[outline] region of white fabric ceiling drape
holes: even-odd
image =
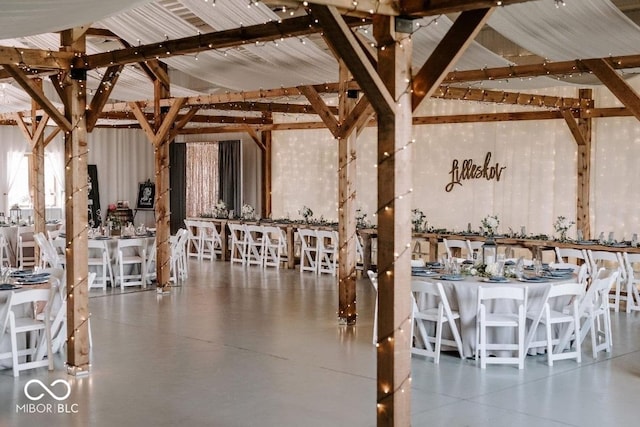
[[[0,38],[14,37],[37,34],[45,32],[53,32],[87,24],[122,11],[152,1],[150,0],[29,0],[3,0],[1,13]]]

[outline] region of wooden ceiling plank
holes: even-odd
[[[74,56],[73,52],[50,51],[42,49],[33,49],[17,47],[0,46],[0,65],[18,65],[31,68],[62,69],[68,69]]]
[[[395,114],[395,101],[386,87],[356,38],[338,11],[333,7],[315,5],[312,9],[313,15],[318,19],[324,30],[324,37],[330,42],[334,51],[338,53],[376,110],[378,116],[385,117]]]
[[[579,127],[577,122],[571,110],[567,109],[562,109],[560,111],[564,119],[567,124],[569,129],[577,144],[583,146],[587,145],[586,139]]]
[[[131,109],[147,137],[150,142],[154,142],[155,140],[156,134],[150,124],[145,114],[142,110],[140,103],[134,102],[129,103]]]
[[[98,87],[97,93],[94,94],[87,112],[86,124],[88,132],[91,132],[95,126],[104,106],[105,106],[120,75],[123,68],[123,65],[115,65],[107,68]]]
[[[469,11],[471,10],[489,8],[497,6],[507,6],[513,4],[528,2],[533,0],[441,0],[399,0],[401,15],[416,16],[429,16],[459,12]]]
[[[298,88],[305,96],[309,101],[311,105],[320,117],[334,137],[337,138],[339,133],[339,122],[329,109],[324,101],[312,86],[299,86]]]
[[[582,61],[598,78],[635,116],[640,121],[640,98],[636,92],[615,70],[608,62],[603,59],[591,59]]]
[[[492,14],[494,8],[465,11],[457,19],[413,79],[412,107],[414,112],[423,100],[431,96],[446,76],[449,71],[462,55]]]
[[[72,131],[72,125],[57,109],[49,99],[45,96],[43,91],[39,89],[37,85],[25,76],[21,69],[14,65],[9,65],[5,64],[4,67],[7,71],[14,79],[45,112],[48,113],[57,125],[67,132]]]

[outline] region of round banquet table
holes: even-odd
[[[506,282],[488,282],[485,278],[474,276],[462,276],[463,280],[444,280],[438,276],[430,277],[412,276],[412,281],[421,281],[440,282],[442,285],[452,310],[460,313],[459,326],[463,349],[463,357],[468,358],[474,357],[475,352],[478,287],[494,287],[505,286],[528,287],[527,308],[527,313],[538,313],[542,308],[545,291],[549,285],[575,282],[575,276],[559,279],[550,279],[544,282],[522,282],[515,279],[510,279]],[[493,328],[488,333],[488,339],[492,342],[514,342],[515,334],[511,328]],[[494,301],[494,306],[489,308],[517,313],[517,305],[512,301]],[[544,338],[544,332],[539,325],[535,340]],[[451,338],[449,327],[445,327],[442,335]],[[562,304],[561,299],[557,304]]]

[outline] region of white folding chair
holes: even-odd
[[[377,332],[378,334],[378,284],[377,273],[371,270],[367,270],[367,274],[370,280],[376,294],[375,301],[374,313],[373,330],[373,344],[376,345],[378,337]]]
[[[135,286],[139,285],[146,288],[146,242],[142,239],[121,239],[118,240],[117,250],[119,274],[117,279],[122,290],[126,286]],[[125,267],[129,270],[125,272]]]
[[[556,261],[557,263],[568,264],[574,266],[579,266],[583,264],[587,264],[587,273],[589,277],[591,274],[591,264],[586,250],[584,249],[565,248],[555,247]]]
[[[326,273],[335,276],[337,271],[338,249],[338,244],[339,240],[337,231],[321,230],[317,230],[316,233],[318,245],[317,262],[318,274]]]
[[[171,237],[170,244],[170,254],[171,276],[171,280],[175,283],[188,277],[187,266],[187,261],[186,250],[189,236],[187,230],[182,228],[177,231],[176,235]]]
[[[58,266],[64,268],[66,265],[66,239],[62,237],[58,237],[53,239],[50,238],[49,241],[51,245],[54,249],[57,260]]]
[[[88,265],[90,270],[94,269],[96,273],[96,278],[90,288],[95,287],[106,291],[107,281],[114,287],[114,281],[113,274],[109,252],[107,245],[108,240],[88,239]]]
[[[245,229],[246,261],[246,265],[257,265],[261,267],[264,265],[263,256],[264,233],[262,227],[257,225],[247,225]]]
[[[519,369],[523,369],[524,365],[525,349],[525,338],[527,303],[527,297],[528,291],[527,287],[502,286],[486,287],[480,286],[478,290],[476,330],[477,341],[476,350],[476,359],[479,355],[481,362],[481,368],[485,369],[487,364],[517,364]],[[517,336],[515,343],[505,343],[495,342],[489,343],[487,333],[489,328],[514,328]],[[488,357],[488,350],[517,352],[517,356],[508,357],[502,356]],[[517,307],[517,312],[513,313],[514,303]]]
[[[274,226],[263,226],[263,253],[264,267],[274,267],[279,269],[281,262],[287,257],[287,244],[286,237],[282,228]]]
[[[471,254],[472,258],[474,261],[479,260],[481,255],[482,247],[484,245],[484,241],[473,241],[467,240],[469,247],[471,250]]]
[[[204,259],[214,260],[218,257],[222,258],[222,238],[215,225],[210,222],[203,221],[198,223],[200,238],[200,244],[201,248],[200,250],[201,258]]]
[[[18,292],[12,291],[8,298],[5,309],[4,318],[0,318],[0,341],[9,338],[11,349],[10,353],[1,353],[0,358],[12,358],[13,377],[18,377],[20,371],[44,366],[48,366],[49,370],[53,370],[53,361],[51,345],[50,310],[52,293],[50,289],[31,289]],[[43,342],[40,338],[41,333],[47,336],[43,343],[47,348],[47,359],[37,360],[38,347]],[[44,309],[44,321],[36,319],[38,303],[46,302]],[[17,337],[21,334],[25,335],[25,348],[20,348]]]
[[[640,284],[640,254],[629,254],[625,252],[623,255],[623,259],[626,271],[626,281],[625,285],[627,297],[626,302],[626,312],[629,313],[632,311],[640,311],[640,294],[637,286]]]
[[[315,230],[303,228],[298,228],[298,235],[301,243],[300,254],[300,271],[310,271],[316,273],[318,272],[318,239]]]
[[[245,225],[233,223],[226,224],[228,225],[230,232],[230,241],[231,255],[230,259],[231,263],[235,262],[240,263],[244,266],[246,264],[247,250],[247,245],[245,235]]]
[[[199,228],[200,221],[185,219],[184,222],[186,229],[188,232],[188,236],[187,255],[190,259],[191,257],[195,258],[200,259],[202,258],[202,253],[201,236]]]
[[[611,353],[613,343],[612,338],[611,323],[609,301],[609,292],[613,285],[617,279],[618,272],[612,272],[601,268],[597,273],[580,304],[580,315],[583,320],[580,332],[581,341],[585,341],[586,335],[590,333],[593,359],[597,358],[597,354],[601,351]]]
[[[0,267],[7,267],[11,265],[11,256],[10,247],[8,242],[4,235],[0,231]]]
[[[51,243],[43,233],[39,232],[34,234],[33,238],[40,250],[40,268],[44,268],[49,267],[56,268],[60,266],[58,255],[56,250]]]
[[[454,259],[462,261],[473,258],[473,251],[468,240],[450,240],[443,237],[443,243],[444,243],[448,258],[453,260]],[[454,257],[452,249],[460,249],[460,256],[456,256]]]
[[[595,251],[587,250],[587,255],[589,259],[591,267],[591,271],[598,271],[599,266],[618,273],[616,277],[616,280],[611,290],[610,300],[610,307],[614,309],[615,313],[619,311],[620,301],[624,300],[628,302],[629,295],[622,295],[621,293],[622,283],[626,283],[626,271],[621,253],[604,251]]]
[[[157,279],[156,256],[157,258],[157,244],[155,238],[150,247],[147,247],[146,254],[146,278],[147,284],[152,284],[153,280]],[[170,248],[171,246],[171,240],[170,242]]]
[[[356,270],[358,270],[362,271],[364,267],[364,250],[362,238],[359,234],[356,233],[355,237],[356,249]]]
[[[33,226],[22,226],[18,227],[17,246],[17,251],[18,267],[22,269],[35,266],[35,242],[33,238],[34,228]]]
[[[527,318],[532,320],[527,338],[526,349],[546,346],[548,366],[553,366],[553,360],[576,359],[577,363],[581,363],[580,332],[580,319],[579,304],[584,294],[584,288],[581,283],[552,284],[548,286],[543,299],[543,306],[535,313],[527,313]],[[563,333],[572,334],[564,339],[567,341],[572,340],[575,344],[573,351],[565,351],[559,345]],[[534,340],[539,324],[545,325],[545,340]],[[552,351],[555,344],[556,352]],[[564,329],[559,328],[564,324]]]
[[[434,363],[439,364],[442,343],[443,344],[457,348],[459,355],[463,358],[462,342],[458,328],[456,324],[456,319],[460,319],[459,313],[451,310],[448,300],[441,283],[432,283],[413,279],[411,288],[413,297],[412,302],[413,307],[412,318],[413,344],[411,350],[412,354],[416,354],[434,358]],[[443,324],[448,324],[454,339],[452,340],[442,338]],[[430,335],[427,329],[427,322],[435,323],[435,335]],[[421,343],[425,348],[417,346]],[[436,303],[427,300],[434,299]]]

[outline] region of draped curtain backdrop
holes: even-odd
[[[217,202],[219,198],[218,193],[219,184],[218,177],[218,143],[187,143],[186,146],[186,217],[194,217],[212,213],[213,207]]]
[[[179,228],[183,227],[186,216],[186,192],[187,188],[186,179],[186,145],[173,142],[170,146],[170,205],[171,209],[170,223],[171,233],[175,234]]]
[[[241,155],[241,141],[222,141],[218,143],[219,151],[219,189],[220,199],[224,201],[228,210],[234,210],[235,215],[239,215],[242,204]]]

